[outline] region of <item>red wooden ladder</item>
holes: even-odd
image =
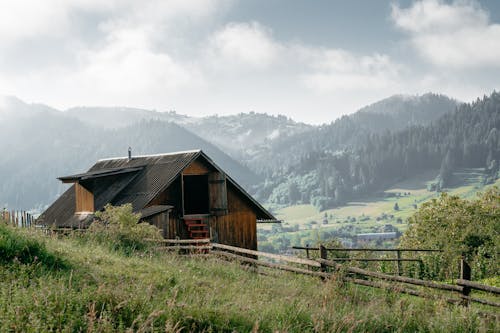
[[[208,225],[204,222],[205,218],[201,217],[194,217],[190,218],[185,218],[184,221],[187,227],[188,232],[191,239],[205,239],[210,237]]]

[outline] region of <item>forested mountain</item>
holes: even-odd
[[[226,116],[191,117],[179,114],[174,111],[166,112],[160,112],[149,110],[121,107],[79,107],[68,110],[64,113],[94,127],[112,128],[120,128],[134,124],[142,120],[159,120],[173,122],[189,130],[204,139],[222,148],[233,157],[241,158],[252,152],[253,147],[261,145],[269,145],[272,141],[300,133],[312,128],[312,126],[296,122],[282,115],[276,116],[252,112]]]
[[[65,114],[71,117],[75,118],[88,125],[100,128],[115,129],[126,127],[144,120],[159,120],[183,124],[195,118],[191,118],[187,116],[178,114],[174,111],[166,112],[159,112],[152,110],[148,110],[136,108],[122,107],[75,107],[64,111]]]
[[[470,104],[464,104],[457,106],[457,102],[442,95],[428,94],[421,96],[394,96],[366,107],[351,115],[342,117],[327,125],[313,126],[295,122],[285,117],[254,113],[198,118],[192,118],[172,112],[162,113],[132,108],[80,108],[62,112],[43,105],[25,103],[11,96],[0,101],[0,149],[3,155],[0,161],[0,204],[14,209],[47,205],[62,192],[63,186],[56,180],[57,176],[84,171],[100,158],[126,155],[128,146],[133,147],[133,154],[147,154],[201,148],[260,200],[283,205],[299,203],[312,203],[321,208],[331,207],[366,194],[381,190],[385,186],[427,170],[440,170],[435,188],[445,187],[453,181],[453,170],[462,167],[479,167],[487,169],[489,180],[498,177],[500,142],[500,98],[498,92]],[[253,172],[226,155],[230,154],[250,167]]]
[[[52,109],[23,103],[18,100],[10,99],[0,107],[0,114],[3,118],[0,122],[0,150],[2,154],[0,161],[0,207],[25,208],[41,207],[51,202],[63,191],[64,187],[55,177],[85,171],[98,159],[117,156],[126,156],[128,147],[132,146],[133,154],[149,154],[201,148],[242,185],[259,183],[259,178],[248,169],[232,159],[218,148],[179,126],[175,124],[156,120],[144,121],[125,127],[114,129],[106,129],[89,126],[74,118]]]
[[[452,112],[456,109],[458,102],[443,95],[429,93],[419,96],[396,95],[363,108],[354,114],[343,116],[329,124],[317,127],[312,127],[307,131],[274,140],[271,144],[254,150],[254,154],[248,157],[247,162],[249,166],[258,172],[266,174],[272,174],[278,169],[291,166],[300,158],[311,152],[319,151],[330,152],[336,152],[350,147],[363,145],[371,134],[387,131],[397,131],[409,126],[422,125],[428,124],[445,114]]]
[[[350,145],[337,145],[342,141],[332,133],[332,138],[325,137],[316,141],[318,145],[310,145],[309,150],[300,155],[295,155],[296,163],[291,163],[270,173],[264,186],[260,187],[259,197],[279,204],[312,203],[321,208],[339,205],[360,195],[378,190],[414,174],[433,169],[440,170],[436,186],[441,187],[448,186],[452,179],[453,170],[462,167],[476,167],[485,168],[491,180],[498,177],[500,156],[500,94],[495,92],[490,96],[469,104],[461,104],[455,112],[445,114],[440,118],[428,125],[414,125],[401,130],[366,133],[360,137],[352,138]],[[343,118],[329,126],[334,127],[341,122],[355,123]],[[319,130],[326,131],[327,126]]]

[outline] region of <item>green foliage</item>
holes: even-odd
[[[42,266],[48,269],[60,269],[67,268],[67,263],[60,257],[55,254],[48,251],[45,246],[43,240],[37,239],[34,236],[15,228],[0,223],[0,264],[34,264]]]
[[[123,256],[100,245],[79,242],[71,238],[49,239],[46,246],[52,251],[60,251],[70,260],[74,270],[55,274],[47,271],[43,276],[31,276],[29,266],[9,267],[0,266],[0,332],[7,332],[180,332],[414,332],[494,332],[496,321],[482,318],[476,308],[449,307],[438,301],[411,298],[388,292],[351,285],[339,279],[324,281],[317,278],[259,268],[260,274],[239,264],[215,259],[164,254],[156,256]]]
[[[410,126],[395,126],[377,130],[372,127],[385,117],[393,118],[394,114],[388,112],[383,115],[358,112],[354,115],[342,117],[333,123],[290,138],[283,138],[284,142],[274,144],[272,158],[280,163],[274,169],[269,171],[267,181],[275,186],[267,198],[269,202],[282,205],[292,204],[287,194],[290,189],[281,185],[287,183],[296,183],[302,194],[301,203],[310,203],[322,210],[342,205],[351,200],[382,190],[391,185],[412,175],[420,174],[432,170],[441,170],[434,184],[429,184],[429,189],[438,191],[455,183],[456,171],[461,168],[485,168],[486,177],[483,181],[488,184],[494,182],[500,175],[499,165],[500,157],[500,93],[494,92],[489,96],[470,104],[462,104],[455,109],[455,102],[451,107],[445,108],[448,103],[440,104],[440,96],[428,96],[429,106],[433,105],[442,116],[431,123],[421,122],[424,126],[417,126],[411,119],[415,116],[429,112],[430,108],[423,108],[413,114],[406,112],[402,113]]]
[[[494,187],[479,196],[477,200],[468,200],[442,193],[441,197],[422,204],[419,209],[409,220],[409,227],[401,239],[401,247],[443,249],[444,253],[429,255],[425,258],[425,274],[432,278],[458,278],[458,266],[459,258],[464,254],[472,267],[473,277],[477,279],[497,275],[499,270],[498,254],[500,250],[500,191],[499,187]]]
[[[160,231],[155,227],[147,223],[139,223],[141,215],[133,212],[131,204],[127,204],[117,207],[107,204],[102,212],[96,212],[96,219],[90,226],[86,237],[109,246],[111,249],[121,251],[129,255],[134,252],[147,250],[151,247],[151,243],[147,240],[161,239]]]

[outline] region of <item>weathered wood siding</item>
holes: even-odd
[[[164,238],[174,239],[178,236],[181,240],[189,238],[186,225],[182,219],[182,214],[183,210],[182,203],[183,191],[182,186],[182,176],[197,175],[209,175],[209,181],[220,181],[212,183],[214,186],[210,188],[210,182],[209,187],[210,208],[222,208],[218,212],[212,211],[209,220],[210,234],[213,241],[223,244],[257,250],[257,238],[256,215],[254,208],[249,201],[214,168],[202,161],[196,160],[188,166],[176,180],[163,192],[151,201],[149,205],[163,205],[167,204],[176,207],[169,213],[168,225],[164,233]],[[225,187],[223,188],[214,184],[221,184]],[[161,222],[153,222],[154,225]]]
[[[228,212],[227,189],[226,178],[224,174],[220,172],[212,172],[208,175],[209,201],[209,210],[212,215],[221,216],[226,215]]]
[[[75,199],[76,205],[75,212],[94,212],[94,198],[93,194],[81,185],[77,183],[75,183]]]
[[[228,184],[227,188],[228,214],[223,216],[212,216],[210,219],[211,236],[213,241],[228,245],[241,247],[254,250],[257,250],[257,239],[256,214],[245,198],[241,197],[232,186]]]
[[[147,222],[155,226],[160,229],[162,234],[163,238],[169,238],[169,213],[170,212],[166,211],[164,212],[156,215],[146,219]]]
[[[195,160],[187,167],[186,167],[182,173],[184,175],[203,175],[208,174],[211,170],[210,166],[205,163],[204,162],[199,160]]]

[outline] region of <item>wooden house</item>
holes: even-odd
[[[91,222],[95,211],[102,210],[105,205],[109,203],[116,206],[128,203],[132,204],[133,211],[141,214],[141,219],[160,228],[164,238],[171,239],[179,238],[184,239],[211,238],[213,242],[257,250],[257,220],[276,220],[273,216],[200,150],[173,153],[142,156],[127,157],[100,160],[85,173],[57,178],[65,183],[74,184],[52,204],[40,217],[41,223],[49,226],[77,228],[86,228]]]

